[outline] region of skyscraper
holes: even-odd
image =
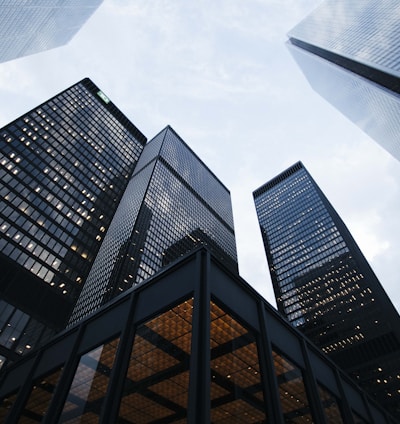
[[[169,125],[157,135],[146,145],[112,222],[72,315],[71,323],[78,321],[120,293],[150,277],[163,267],[200,244],[205,244],[230,268],[237,271],[237,261],[231,200],[229,191],[186,144]]]
[[[0,286],[0,361],[13,360],[65,325],[98,251],[116,209],[146,142],[146,138],[116,107],[98,87],[87,78],[71,87],[12,122],[0,130],[0,194],[0,261],[1,265]]]
[[[390,411],[400,417],[400,317],[368,263],[345,225],[305,168],[302,163],[298,162],[256,190],[253,194],[275,294],[279,311],[296,327],[302,331],[319,347]]]
[[[400,34],[398,30],[398,21],[400,13],[400,6],[397,0],[384,0],[377,2],[373,0],[326,0],[308,16],[289,32],[288,47],[313,89],[328,101],[396,158],[400,161],[400,142],[398,136],[400,129]]]
[[[69,42],[104,0],[86,0],[82,2],[75,0],[37,0],[33,1],[0,0],[0,63],[64,45]]]

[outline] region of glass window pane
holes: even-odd
[[[324,411],[327,424],[338,424],[343,423],[343,419],[341,413],[338,402],[335,396],[322,386],[318,384],[318,389]]]
[[[59,378],[61,374],[62,368],[60,368],[55,371],[34,381],[33,386],[25,407],[21,415],[20,422],[27,423],[37,423],[41,422],[46,413]]]
[[[103,401],[106,393],[110,375],[112,369],[119,340],[118,338],[96,348],[81,357],[66,401],[60,419],[59,423],[87,423],[85,424],[98,423],[99,418]]]
[[[138,327],[135,337],[119,412],[119,419],[125,423],[138,423],[142,424],[164,420],[169,423],[185,423],[187,414],[188,391],[189,381],[189,362],[191,350],[192,318],[193,300],[191,299],[182,303]]]
[[[5,356],[1,355],[0,356],[0,371],[6,362],[7,358]]]
[[[365,420],[359,415],[355,412],[353,410],[353,419],[355,424],[367,424],[367,421]]]
[[[13,405],[17,397],[18,392],[5,397],[1,402],[0,405],[0,422],[5,422],[5,420]]]
[[[255,335],[212,301],[211,306],[211,325],[210,336],[211,358],[211,420],[214,424],[243,423],[266,423],[266,416],[256,340]]]
[[[279,392],[285,423],[312,423],[313,421],[310,409],[301,369],[296,366],[283,356],[274,351],[273,352],[275,370],[279,387]]]

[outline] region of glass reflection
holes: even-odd
[[[211,302],[211,325],[210,336],[211,358],[211,420],[214,424],[231,423],[267,423],[266,418],[257,347],[255,335],[213,302]]]
[[[8,415],[12,407],[15,402],[18,393],[15,393],[8,396],[3,399],[0,405],[0,422],[4,422]]]
[[[119,413],[118,422],[127,423],[143,424],[153,422],[186,423],[189,379],[189,362],[191,350],[192,318],[193,300],[191,299],[182,303],[141,325],[137,328],[122,397]]]
[[[354,424],[367,424],[367,421],[365,420],[359,415],[353,411],[352,415],[353,415]]]
[[[308,399],[304,383],[301,369],[296,366],[283,356],[274,351],[273,352],[274,363],[279,387],[279,392],[285,423],[311,423],[313,422]]]
[[[62,368],[59,369],[39,378],[35,380],[30,394],[24,409],[18,422],[21,423],[38,423],[42,421],[47,411],[55,389],[61,374]]]
[[[112,368],[119,339],[115,339],[94,349],[81,357],[80,361],[71,386],[69,394],[65,403],[59,423],[86,423],[84,424],[98,423],[98,419],[100,415],[102,403],[106,394],[110,373]]]
[[[327,424],[338,424],[343,423],[343,419],[341,413],[338,402],[335,396],[323,387],[318,384],[318,389],[324,411]]]

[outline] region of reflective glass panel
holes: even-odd
[[[0,422],[5,422],[5,420],[15,401],[18,393],[14,393],[9,396],[5,397],[2,401],[0,405]]]
[[[60,423],[81,423],[90,424],[98,423],[102,404],[107,390],[110,374],[112,368],[119,339],[115,339],[103,345],[102,345],[83,355],[81,358],[60,418]]]
[[[1,369],[5,363],[6,361],[6,357],[2,355],[0,355],[0,371]]]
[[[161,314],[138,327],[136,333],[125,382],[119,413],[119,422],[141,424],[153,422],[186,423],[189,379],[189,367],[191,348],[192,318],[193,300],[190,299]]]
[[[355,424],[367,424],[367,421],[363,419],[363,418],[353,411],[353,419]]]
[[[282,355],[273,351],[274,362],[279,388],[280,397],[285,423],[312,423],[313,421],[310,409],[301,369],[299,368]]]
[[[323,387],[318,384],[318,389],[324,411],[327,424],[338,424],[343,423],[343,420],[338,402],[335,396]]]
[[[44,376],[39,379],[35,380],[30,394],[25,407],[18,422],[21,423],[40,423],[45,415],[51,400],[58,381],[61,374],[62,368],[60,368]]]
[[[212,301],[211,306],[211,324],[210,337],[211,359],[211,420],[214,424],[243,423],[266,423],[266,416],[256,340],[254,333],[240,323]]]

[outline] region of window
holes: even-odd
[[[338,424],[343,423],[343,419],[341,413],[338,402],[335,396],[322,386],[318,383],[318,389],[326,419],[327,424]]]
[[[28,420],[33,419],[26,422],[41,422],[47,411],[55,389],[61,374],[62,368],[58,368],[57,370],[39,378],[34,381],[31,392],[21,415],[21,422],[25,422],[24,419]]]
[[[4,398],[0,404],[0,422],[5,422],[6,419],[11,409],[14,404],[17,397],[18,392],[10,395]]]
[[[279,392],[285,423],[312,423],[313,421],[301,369],[299,368],[282,355],[274,351],[273,354],[275,370],[279,387]]]
[[[247,422],[252,423],[266,422],[264,396],[262,388],[257,345],[254,333],[250,331],[212,301],[211,306],[211,324],[210,337],[211,359],[211,420],[214,424]]]
[[[119,412],[119,419],[125,423],[142,423],[159,422],[164,419],[168,422],[184,422],[187,412],[189,377],[189,361],[191,350],[192,316],[193,300],[187,300],[173,308],[138,327],[136,333],[124,386],[123,395]]]
[[[97,423],[101,410],[102,402],[106,394],[109,379],[118,345],[119,339],[115,339],[107,343],[96,348],[82,356],[78,366],[67,398],[60,419],[59,423],[76,422],[78,421],[72,421],[79,417],[79,422],[93,423]]]

